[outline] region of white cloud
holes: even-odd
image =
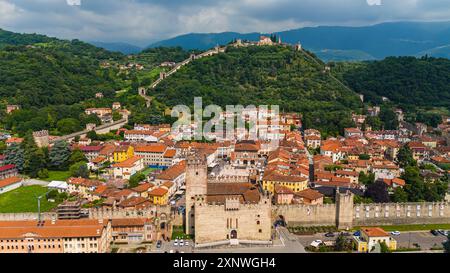
[[[306,26],[327,25],[366,25],[385,21],[408,20],[447,20],[450,16],[450,4],[448,0],[212,0],[70,0],[0,0],[0,28],[23,32],[36,32],[64,38],[76,38],[93,41],[122,41],[145,45],[153,41],[168,38],[182,33],[234,31],[245,32],[270,32]],[[75,8],[67,3],[82,4]]]

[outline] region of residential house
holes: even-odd
[[[0,166],[0,180],[12,177],[18,176],[18,171],[16,167],[16,165],[12,164],[7,164],[9,165]]]
[[[387,247],[391,250],[397,250],[397,244],[396,240],[391,237],[387,232],[380,228],[376,227],[370,227],[366,228],[361,228],[361,236],[353,236],[356,243],[358,252],[371,252],[375,250],[377,246],[381,243],[385,243]]]
[[[134,149],[132,145],[120,145],[116,147],[113,154],[113,159],[115,163],[120,163],[124,161],[133,157],[134,155]]]
[[[142,157],[138,156],[134,156],[120,163],[115,163],[117,164],[112,165],[113,171],[113,176],[114,178],[127,179],[129,180],[131,176],[144,169],[144,165]]]

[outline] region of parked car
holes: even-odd
[[[348,232],[343,232],[340,234],[346,237],[348,237],[352,235]]]
[[[361,236],[361,232],[359,231],[357,231],[353,233],[353,236],[360,237]]]
[[[187,240],[185,243],[185,246],[189,246],[189,242]]]
[[[395,236],[399,236],[401,233],[398,231],[393,231],[392,233],[391,231],[391,235]]]
[[[438,236],[440,233],[436,230],[431,230],[431,234],[435,236]]]
[[[324,243],[323,242],[322,240],[316,240],[314,241],[309,245],[316,248],[317,248]]]
[[[336,235],[334,233],[330,232],[328,233],[327,234],[326,232],[325,237],[333,237]]]
[[[174,242],[174,246],[178,246],[178,240],[175,240]]]
[[[162,245],[162,241],[160,240],[158,240],[156,246],[158,249],[161,248]]]
[[[182,238],[179,243],[180,246],[183,246],[184,245],[184,241]]]

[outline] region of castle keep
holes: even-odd
[[[206,159],[194,156],[190,156],[187,161],[186,176],[186,217],[185,221],[187,234],[195,235],[195,242],[197,246],[212,244],[232,244],[247,243],[268,244],[271,242],[272,230],[271,231],[272,223],[271,215],[272,209],[270,198],[262,195],[258,189],[250,183],[246,182],[240,182],[242,179],[218,179],[208,178]]]

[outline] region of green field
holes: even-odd
[[[450,230],[450,224],[427,224],[423,225],[417,224],[419,225],[402,225],[382,226],[377,226],[389,232],[392,231],[401,231],[399,232],[406,231],[426,231],[443,229],[444,230]],[[354,230],[358,230],[361,228],[359,227],[355,227]]]
[[[191,239],[193,238],[189,235],[187,235],[185,234],[183,226],[173,226],[172,234],[172,238],[171,239],[173,240],[177,238],[182,239]]]
[[[146,175],[146,176],[152,173],[158,169],[153,168],[149,168],[147,169],[143,171],[142,170],[142,174]]]
[[[40,196],[44,194],[48,191],[46,187],[38,186],[27,186],[25,187],[21,187],[17,189],[0,195],[0,213],[9,213],[32,212],[37,212],[37,200],[36,196]],[[41,200],[41,212],[46,212],[51,210],[59,204],[53,203],[48,202],[44,196]]]
[[[71,176],[69,171],[49,171],[49,178],[43,179],[46,181],[66,181]]]

